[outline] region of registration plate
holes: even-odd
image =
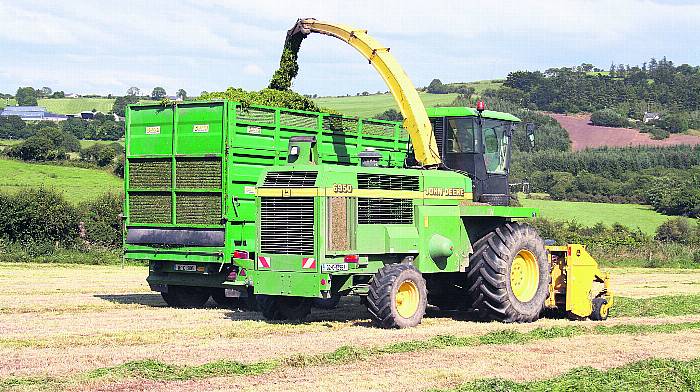
[[[197,266],[195,265],[191,265],[175,264],[174,266],[174,270],[177,271],[185,271],[196,272],[197,270]]]
[[[322,264],[321,269],[322,272],[333,272],[344,271],[348,271],[348,264],[344,263],[336,263],[334,264]]]

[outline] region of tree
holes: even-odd
[[[43,87],[40,89],[42,97],[47,97],[51,96],[53,92],[51,88],[47,87]]]
[[[16,101],[19,106],[37,106],[37,94],[35,89],[31,87],[19,87],[16,93]]]
[[[127,91],[127,95],[130,96],[140,96],[140,90],[139,88],[134,86],[135,87],[130,87]]]
[[[183,89],[179,89],[176,94],[176,97],[180,99],[185,100],[187,97],[187,92]]]
[[[445,87],[442,82],[438,79],[433,79],[429,85],[428,86],[426,90],[429,93],[438,94],[442,94],[446,93]]]
[[[126,105],[128,105],[137,103],[139,101],[139,97],[135,95],[128,95],[124,97],[117,97],[113,103],[112,112],[120,116],[125,116]]]
[[[165,97],[166,97],[167,94],[164,88],[160,87],[155,87],[152,92],[151,97],[151,98],[155,100],[159,100]]]
[[[400,112],[399,112],[395,109],[389,109],[384,112],[375,117],[375,118],[383,120],[394,121],[403,121],[403,117]]]
[[[27,161],[31,160],[36,161],[40,161],[47,160],[50,151],[53,147],[52,141],[45,137],[33,136],[21,143],[12,147],[8,152],[8,156],[18,158]]]

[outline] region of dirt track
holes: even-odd
[[[661,140],[655,140],[651,139],[649,134],[642,133],[635,129],[619,128],[596,126],[590,125],[590,115],[571,115],[555,114],[548,114],[558,121],[563,128],[567,131],[572,142],[572,149],[575,151],[591,148],[607,146],[617,147],[647,145],[652,146],[667,146],[683,144],[688,144],[695,145],[700,144],[700,137],[690,135],[672,134],[669,138]]]
[[[411,340],[425,340],[438,335],[475,336],[506,329],[524,332],[535,328],[572,325],[570,321],[544,319],[532,324],[510,325],[466,321],[457,315],[433,310],[419,327],[405,330],[380,330],[368,326],[368,314],[355,298],[344,300],[336,311],[314,311],[309,322],[300,324],[268,323],[256,312],[237,312],[212,307],[199,310],[167,309],[158,294],[150,293],[144,281],[146,268],[92,267],[80,266],[65,268],[3,264],[0,269],[0,286],[7,289],[0,296],[0,378],[41,376],[70,377],[101,367],[116,366],[132,360],[155,359],[169,364],[194,365],[225,359],[249,363],[264,360],[287,358],[295,354],[314,354],[331,352],[343,345],[373,347]],[[386,375],[392,371],[395,361],[415,369],[410,375],[429,380],[442,377],[460,382],[470,378],[482,368],[510,360],[508,355],[496,355],[483,346],[453,350],[432,350],[411,354],[383,355],[377,359],[338,367],[350,379],[361,380],[361,376]],[[612,271],[616,293],[622,296],[646,297],[667,294],[700,293],[700,271],[626,269]],[[332,378],[333,369],[316,367],[275,371],[269,376],[238,378],[223,380],[216,378],[180,383],[168,383],[167,387],[181,388],[226,389],[236,383],[262,390],[283,389],[296,385],[325,389]],[[620,335],[611,339],[616,342],[610,349],[614,359],[605,363],[611,366],[662,353],[637,343],[636,336]],[[676,317],[609,319],[606,324],[650,324],[700,322],[700,314]],[[108,389],[157,387],[162,384],[148,381],[116,380],[98,386]],[[658,339],[698,339],[692,330],[673,335],[661,334]],[[540,344],[517,345],[502,352],[536,352]],[[590,345],[600,338],[581,336],[566,344]],[[678,352],[678,357],[700,356],[694,345]],[[429,384],[419,383],[408,389],[417,390]],[[387,384],[377,383],[378,390],[387,390]],[[590,364],[581,358],[571,364]],[[592,322],[576,322],[580,326],[594,325]],[[361,385],[349,383],[345,391]],[[454,364],[447,363],[453,355],[458,360]],[[263,381],[268,378],[275,381],[274,386]],[[433,385],[451,386],[450,382]],[[355,377],[354,369],[362,369]]]

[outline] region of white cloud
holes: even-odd
[[[255,64],[248,64],[243,67],[243,73],[247,75],[256,76],[260,76],[265,75],[265,72],[259,65]]]

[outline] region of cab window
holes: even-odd
[[[446,153],[470,153],[475,151],[474,124],[474,120],[471,118],[448,118],[447,140]]]
[[[484,149],[484,156],[487,172],[497,174],[505,174],[508,154],[508,139],[507,130],[510,124],[504,121],[490,120],[483,120],[482,126]]]

